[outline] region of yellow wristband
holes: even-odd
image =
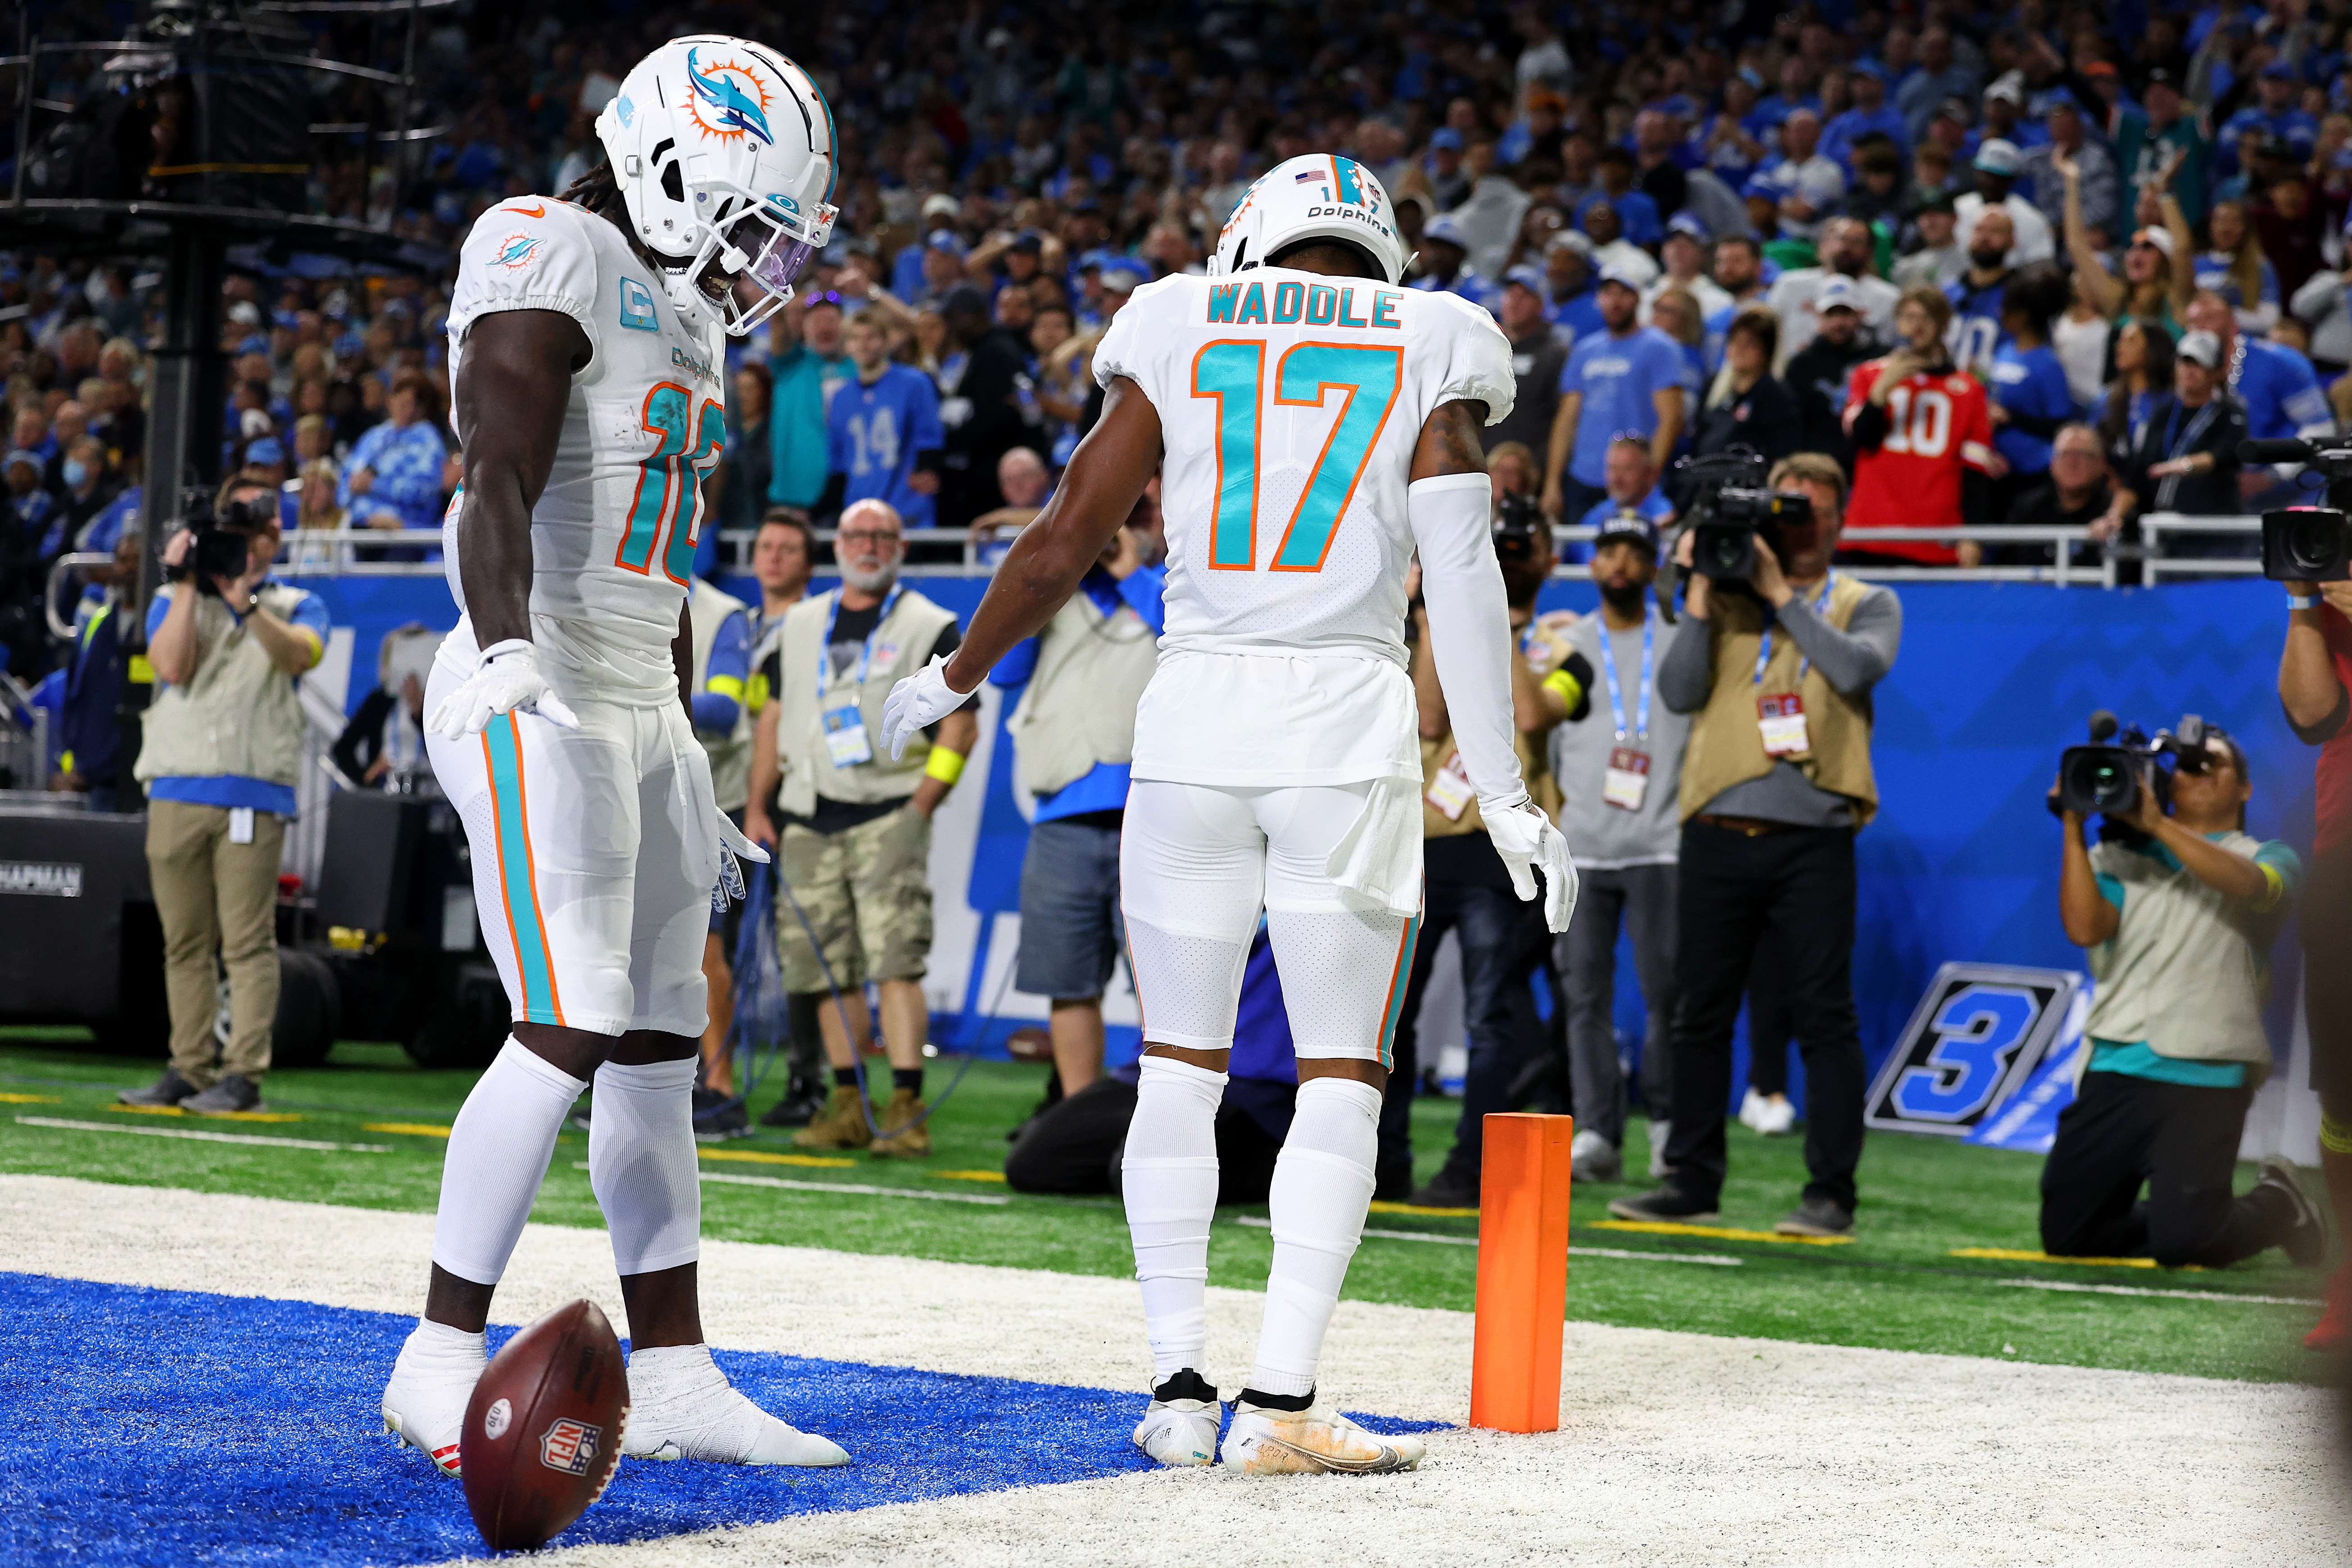
[[[1555,671],[1543,681],[1543,687],[1559,696],[1566,707],[1572,711],[1580,704],[1584,696],[1584,689],[1580,681],[1564,668]]]
[[[966,760],[965,756],[935,744],[930,750],[924,771],[925,776],[951,786],[958,782],[964,768]]]

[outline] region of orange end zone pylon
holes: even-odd
[[[1516,1433],[1558,1429],[1570,1221],[1571,1117],[1496,1112],[1484,1117],[1483,1162],[1470,1425]]]

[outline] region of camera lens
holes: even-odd
[[[2315,576],[2336,565],[2339,554],[2343,524],[2340,514],[2315,510],[2298,513],[2287,534],[2287,546],[2294,562]]]
[[[1705,539],[1707,553],[1707,563],[1717,574],[1731,575],[1738,574],[1746,553],[1746,545],[1743,537],[1735,532],[1711,531]]]

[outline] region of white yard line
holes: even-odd
[[[1741,1267],[1745,1260],[1732,1256],[1706,1254],[1679,1254],[1571,1245],[1568,1250],[1570,1257],[1601,1258],[1654,1262]],[[1366,1228],[1362,1233],[1366,1237],[1472,1247],[1479,1246],[1477,1237],[1381,1228]],[[1239,1216],[1239,1224],[1256,1228],[1271,1228],[1271,1219],[1254,1215]]]
[[[2127,1568],[2226,1562],[2235,1568],[2326,1563],[2347,1530],[2324,1452],[2327,1396],[2312,1389],[1613,1327],[1568,1322],[1559,1431],[1544,1435],[1436,1432],[1426,1468],[1413,1476],[1251,1483],[1227,1473],[1159,1473],[903,1504],[660,1541],[550,1554],[563,1568],[764,1568],[765,1563],[1153,1564],[1237,1542],[1254,1554],[1366,1567],[1566,1560],[1583,1564],[2043,1564]],[[704,1324],[719,1346],[1136,1391],[1139,1408],[1148,1358],[1132,1280],[710,1241],[702,1255]],[[273,1296],[403,1313],[417,1309],[429,1258],[432,1217],[47,1177],[0,1176],[0,1268],[172,1289]],[[1459,1312],[1343,1300],[1328,1347],[1324,1387],[1344,1407],[1456,1423],[1465,1421],[1473,1320]],[[621,1321],[605,1236],[595,1230],[530,1226],[495,1304],[500,1321],[521,1321],[583,1295]],[[1209,1375],[1223,1387],[1245,1382],[1263,1298],[1252,1290],[1211,1289]]]
[[[167,1138],[223,1143],[304,1149],[316,1151],[373,1153],[391,1152],[391,1146],[309,1140],[254,1134],[227,1133],[193,1129],[117,1123],[36,1116],[16,1116],[13,1121],[19,1125],[82,1131]]]
[[[2232,1292],[2161,1289],[2011,1278],[1997,1282],[2005,1287],[2062,1292],[2096,1294],[2315,1308],[2325,1307],[2324,1299],[2289,1297]]]

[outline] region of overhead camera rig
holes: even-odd
[[[161,526],[219,479],[226,362],[216,330],[224,279],[237,261],[277,266],[301,253],[391,271],[438,270],[446,254],[403,238],[394,230],[412,145],[440,136],[444,127],[417,127],[416,61],[424,20],[459,0],[152,0],[147,16],[121,38],[47,37],[19,7],[15,51],[0,58],[14,173],[0,201],[0,248],[161,262],[165,297],[163,341],[153,346],[141,516],[142,566],[126,641],[135,638],[160,580]],[[354,141],[363,149],[370,191],[385,186],[372,216],[353,220],[310,211],[309,176],[324,157],[345,156]],[[305,19],[368,22],[378,58],[399,57],[398,69],[327,58],[316,51]],[[62,64],[77,81],[100,80],[72,102],[43,96],[47,71]],[[362,116],[321,121],[313,110],[328,100]],[[68,6],[49,18],[54,31],[68,31],[77,15]]]

